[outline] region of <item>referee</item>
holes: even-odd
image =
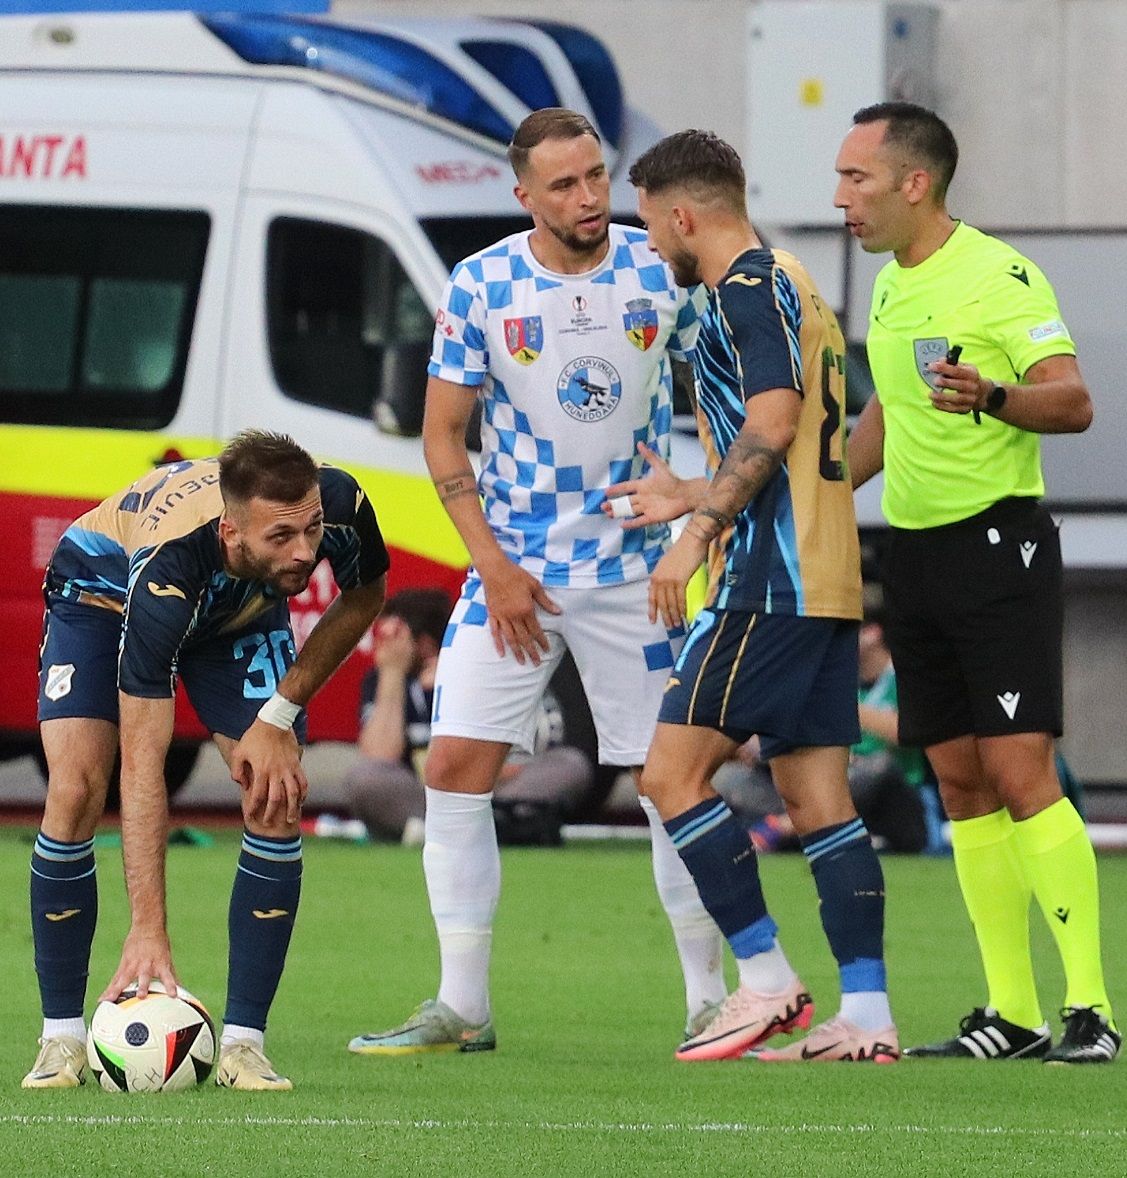
[[[949,816],[956,871],[983,961],[989,1001],[968,1015],[953,1038],[905,1052],[915,1057],[1035,1058],[1064,1063],[1110,1063],[1121,1047],[1102,977],[1096,860],[1080,816],[1062,793],[1053,758],[1053,739],[1062,732],[1062,571],[1057,527],[1041,503],[1040,434],[1083,432],[1093,419],[1090,398],[1051,287],[1037,267],[1006,244],[950,217],[944,200],[959,154],[951,130],[935,113],[910,103],[888,102],[859,110],[838,154],[835,204],[865,251],[893,253],[874,285],[867,346],[876,388],[849,441],[848,459],[855,488],[884,469],[883,510],[893,529],[886,571],[888,634],[900,686],[900,743],[926,747]],[[1063,1037],[1054,1045],[1036,993],[1029,942],[1028,909],[1034,895],[1056,940],[1066,975]]]

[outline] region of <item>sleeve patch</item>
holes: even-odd
[[[1033,342],[1037,342],[1059,336],[1068,338],[1068,333],[1063,323],[1058,319],[1054,319],[1028,329],[1028,336]]]

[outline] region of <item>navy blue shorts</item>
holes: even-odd
[[[705,609],[696,617],[669,681],[659,715],[659,722],[713,728],[740,743],[758,734],[764,761],[805,747],[850,746],[860,739],[857,705],[859,623],[847,620]]]
[[[287,603],[280,601],[271,610],[255,619],[250,626],[229,635],[216,636],[182,649],[177,671],[197,715],[209,732],[239,740],[296,657]],[[50,594],[40,658],[38,715],[41,721],[59,718],[100,718],[115,724],[119,722],[117,668],[122,616],[109,609],[78,603]],[[303,711],[294,727],[298,740],[304,744],[307,719]]]

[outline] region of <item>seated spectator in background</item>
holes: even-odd
[[[861,818],[882,849],[897,852],[921,852],[927,844],[928,833],[919,789],[927,777],[927,763],[921,750],[899,747],[897,739],[898,712],[894,670],[880,620],[870,612],[860,630],[858,707],[862,739],[852,747],[848,775],[851,796]],[[748,820],[752,840],[758,850],[798,849],[798,838],[773,787],[767,767],[758,760],[757,742],[754,738],[739,748],[736,758],[720,768],[712,783],[732,809]]]
[[[374,665],[361,684],[361,729],[357,746],[361,757],[345,778],[345,788],[353,813],[363,821],[374,840],[422,843],[425,802],[422,768],[429,742],[435,666],[452,603],[442,590],[422,588],[402,590],[389,599],[376,626]],[[513,754],[503,767],[492,800],[500,841],[545,843],[558,842],[560,825],[591,785],[594,770],[583,751],[557,743],[561,734],[552,731],[549,711],[544,711],[539,728],[535,755]]]
[[[860,631],[860,677],[858,707],[862,738],[851,750],[849,784],[856,806],[865,817],[870,831],[884,840],[887,850],[901,852],[921,852],[928,842],[925,815],[919,791],[929,773],[923,750],[899,746],[897,734],[898,712],[895,673],[879,616],[868,616]]]

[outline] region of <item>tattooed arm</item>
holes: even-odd
[[[543,652],[548,651],[548,642],[536,614],[539,607],[556,614],[560,611],[539,582],[508,558],[500,547],[485,517],[464,437],[475,401],[473,389],[431,376],[427,386],[423,436],[425,458],[441,502],[467,548],[472,563],[482,580],[493,640],[500,655],[508,648],[520,664],[528,658],[537,665]]]
[[[715,538],[755,497],[781,464],[796,434],[802,400],[794,389],[775,389],[757,395],[748,401],[746,420],[721,463],[703,499],[696,509],[688,525],[701,531],[709,541]]]
[[[650,584],[650,617],[655,621],[659,615],[667,626],[679,625],[685,618],[685,595],[687,583],[706,556],[709,545],[753,499],[780,466],[796,434],[801,402],[799,394],[793,389],[778,388],[754,395],[747,403],[746,420],[728,450],[708,488],[680,536],[653,571]]]

